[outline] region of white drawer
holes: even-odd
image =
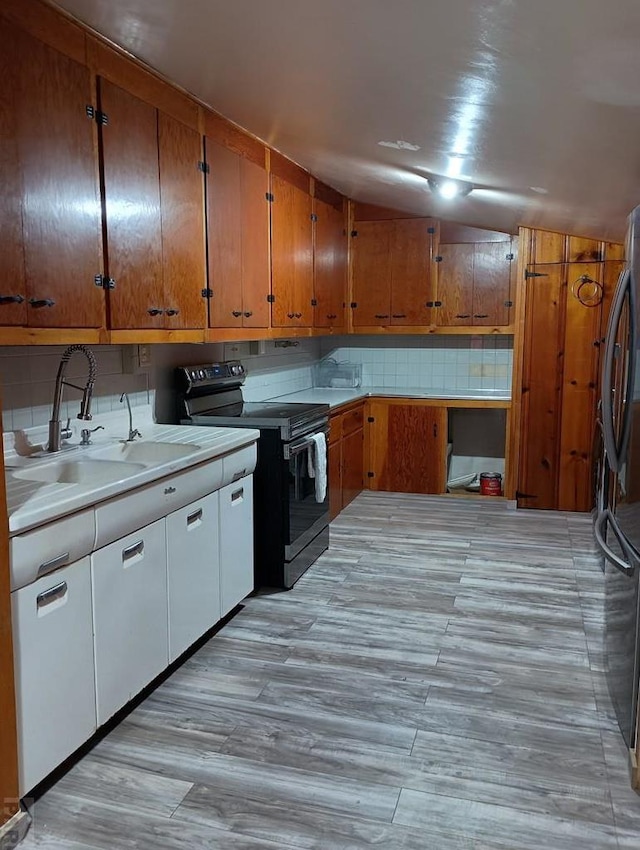
[[[170,476],[100,504],[95,508],[96,538],[95,549],[100,548],[159,519],[220,488],[222,484],[223,474],[223,465],[222,458],[200,465]]]
[[[61,567],[70,564],[91,553],[94,547],[95,535],[95,524],[93,507],[65,517],[14,537],[10,538],[11,589],[16,590]]]
[[[255,468],[257,460],[257,443],[251,445],[243,448],[224,457],[223,462],[224,471],[222,484],[226,485],[245,477],[253,472]]]

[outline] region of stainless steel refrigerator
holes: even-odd
[[[594,531],[597,543],[604,557],[605,605],[605,657],[607,682],[622,733],[629,748],[635,747],[640,663],[639,592],[640,558],[640,373],[638,365],[640,338],[638,331],[640,322],[640,206],[630,215],[626,244],[626,265],[620,276],[612,302],[604,349],[598,424],[599,456],[596,465],[596,505]]]

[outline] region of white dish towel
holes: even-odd
[[[312,442],[308,450],[308,470],[309,476],[315,480],[315,495],[316,501],[320,503],[324,501],[326,495],[327,483],[327,449],[326,438],[324,432],[320,432],[310,436]]]

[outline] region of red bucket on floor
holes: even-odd
[[[502,475],[499,473],[486,472],[480,474],[480,491],[481,495],[496,496],[502,495]]]

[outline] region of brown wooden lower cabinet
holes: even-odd
[[[332,520],[363,490],[364,464],[364,402],[358,402],[353,406],[333,414],[330,419],[330,429],[328,458],[330,518]]]
[[[443,494],[446,489],[447,432],[447,411],[445,407],[426,406],[418,401],[403,399],[377,399],[367,402],[367,419],[369,456],[367,470],[370,489],[380,491],[433,494]]]

